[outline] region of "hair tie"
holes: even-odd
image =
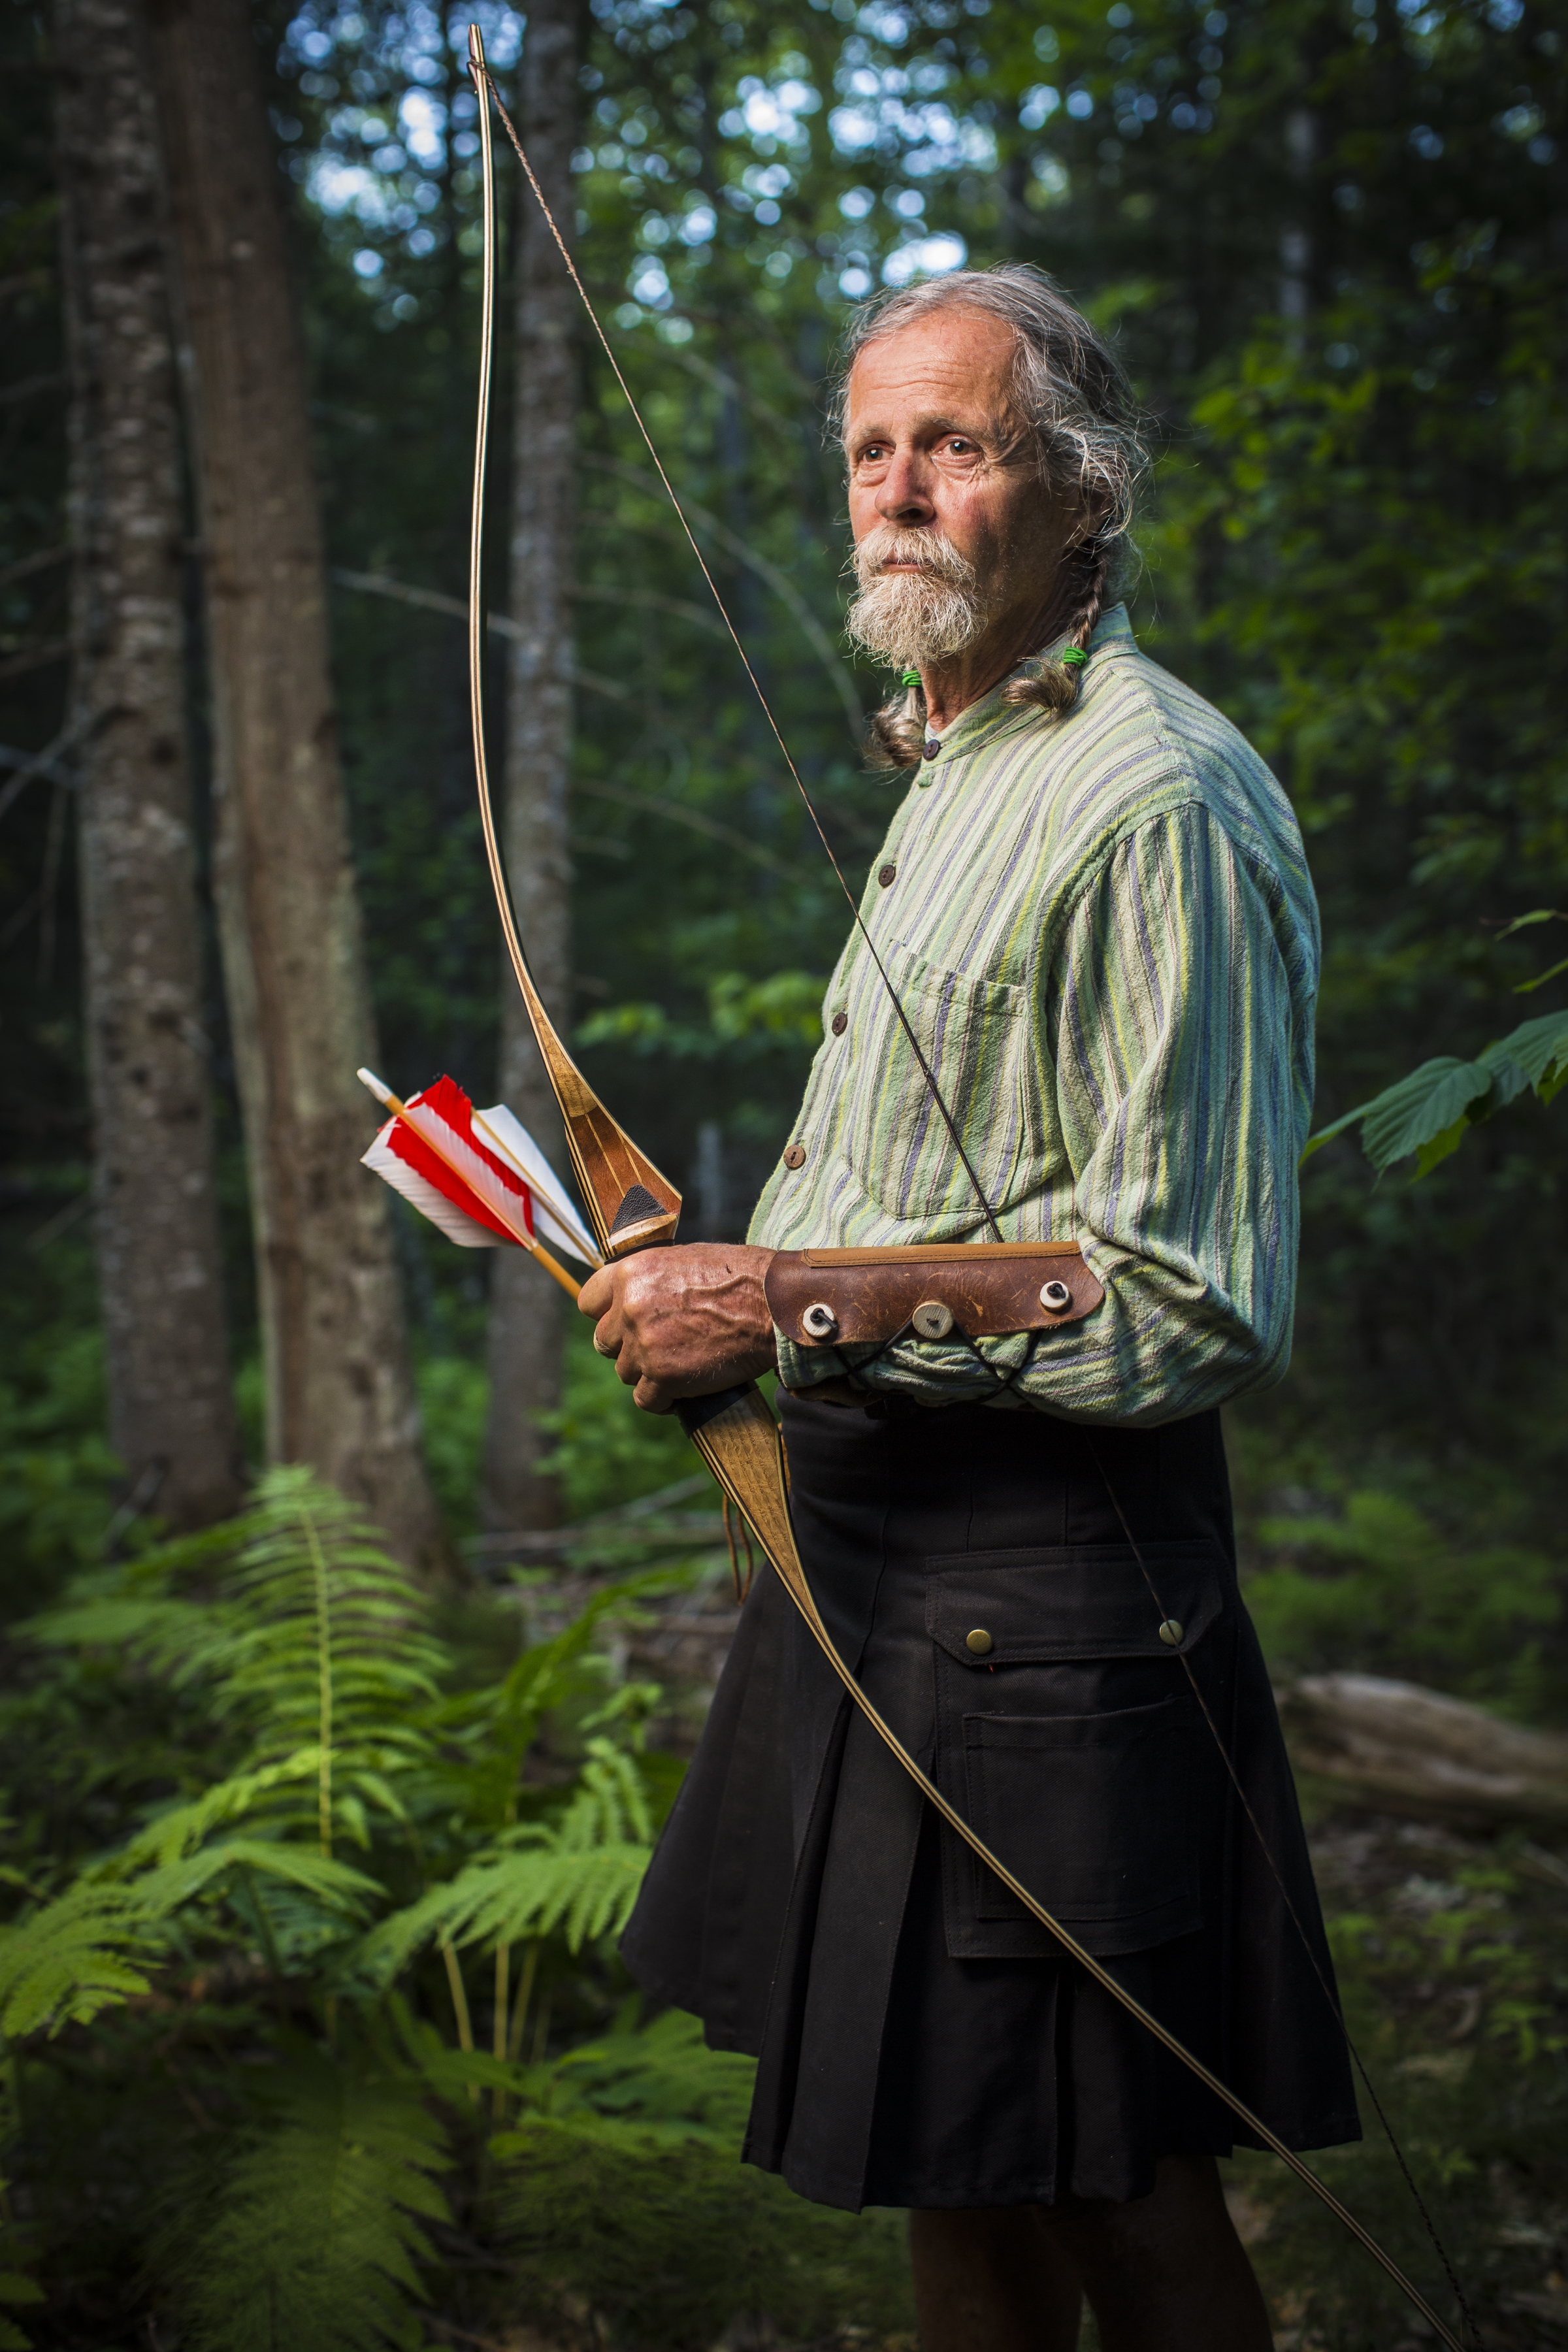
[[[901,674],[900,682],[905,688],[914,688],[920,687],[921,679],[919,671],[915,669],[906,669]]]
[[[1062,666],[1077,667],[1087,665],[1089,657],[1087,652],[1077,646],[1068,646],[1057,657]]]

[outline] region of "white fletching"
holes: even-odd
[[[363,1164],[376,1172],[458,1245],[474,1248],[500,1247],[500,1237],[471,1217],[394,1151],[387,1139],[391,1128],[382,1129],[363,1157]]]
[[[533,1193],[535,1227],[541,1240],[552,1241],[582,1262],[596,1268],[604,1263],[602,1254],[539,1146],[509,1108],[500,1105],[473,1114],[475,1129],[485,1142],[521,1177]]]

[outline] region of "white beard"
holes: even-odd
[[[983,635],[992,617],[988,601],[979,592],[974,568],[946,536],[928,530],[911,531],[883,524],[867,535],[854,551],[854,568],[860,590],[846,613],[846,631],[855,644],[897,668],[910,668],[963,651]],[[879,567],[891,561],[919,563],[920,572],[883,572]]]

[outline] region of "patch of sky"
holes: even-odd
[[[902,9],[879,4],[879,0],[875,0],[875,4],[861,10],[858,21],[860,28],[874,39],[888,47],[902,46],[910,37],[910,26],[909,16]]]
[[[405,146],[416,163],[427,170],[438,169],[444,161],[446,143],[446,109],[420,88],[405,91],[399,107],[397,126]]]
[[[1033,37],[1033,46],[1036,57],[1043,63],[1049,64],[1056,62],[1059,55],[1059,39],[1054,29],[1049,25],[1043,25],[1036,28]]]
[[[746,76],[738,83],[739,108],[726,116],[722,129],[738,113],[740,125],[753,138],[771,137],[793,145],[803,142],[807,135],[801,119],[820,109],[820,93],[809,83],[792,75],[773,87],[753,76]]]
[[[698,203],[689,206],[679,226],[678,234],[681,241],[689,247],[699,247],[711,241],[718,223],[712,206],[705,203]]]
[[[1522,0],[1490,0],[1487,11],[1488,19],[1494,27],[1500,30],[1512,30],[1519,25],[1524,14]]]
[[[1060,91],[1049,84],[1037,84],[1026,89],[1019,105],[1019,121],[1021,127],[1027,131],[1037,131],[1061,105]]]
[[[902,245],[884,259],[881,275],[885,283],[895,286],[906,285],[917,277],[939,275],[962,267],[968,254],[964,240],[954,233],[941,232]]]
[[[1092,115],[1094,109],[1093,97],[1089,91],[1080,88],[1070,90],[1065,101],[1068,113],[1076,120],[1086,120]]]
[[[637,303],[646,310],[663,310],[669,306],[671,299],[668,278],[663,265],[651,256],[638,256],[629,279],[629,289]]]
[[[873,209],[876,200],[874,192],[862,186],[857,186],[845,191],[838,199],[839,209],[845,217],[853,220],[865,219]]]
[[[923,214],[926,203],[925,195],[919,190],[904,188],[892,191],[887,197],[889,207],[897,216],[905,219],[915,219]]]
[[[853,262],[840,272],[837,282],[840,292],[851,300],[860,300],[873,290],[874,280],[868,268],[857,262]]]

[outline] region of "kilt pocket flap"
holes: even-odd
[[[1154,1704],[1078,1717],[966,1713],[962,1725],[971,1824],[1031,1894],[1096,1957],[1145,1949],[1201,1927],[1191,1747],[1195,1713],[1190,1697],[1176,1695]],[[1018,1947],[989,1923],[1023,1922],[1058,1948],[994,1873],[972,1855],[973,1927],[958,1941],[975,1954]]]
[[[1007,1665],[1126,1657],[1170,1657],[1194,1650],[1224,1610],[1226,1582],[1223,1555],[1212,1541],[1153,1541],[1141,1547],[1148,1581],[1130,1546],[1090,1546],[977,1552],[928,1559],[927,1626],[933,1641],[958,1664],[980,1673]]]

